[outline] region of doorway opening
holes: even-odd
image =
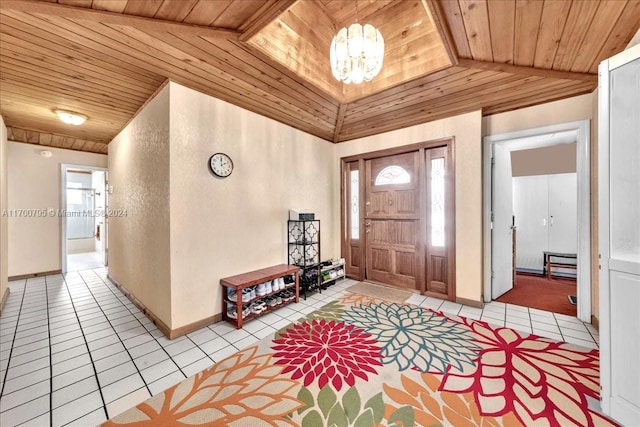
[[[484,223],[484,301],[489,302],[498,298],[513,288],[514,280],[518,280],[517,272],[538,275],[543,280],[551,279],[546,285],[550,286],[575,276],[577,282],[576,291],[576,314],[580,320],[591,323],[591,296],[590,199],[589,120],[576,122],[499,135],[485,137],[483,151],[484,181],[483,185]],[[555,147],[567,151],[573,143],[575,147],[575,173],[552,173],[515,180],[511,168],[512,153],[527,150],[536,150],[547,153]],[[532,242],[531,246],[518,256],[518,239]],[[549,258],[549,253],[559,254],[568,258]],[[540,193],[539,201],[532,205],[535,193]],[[525,198],[514,205],[514,198]],[[549,267],[553,275],[546,278]],[[564,267],[558,264],[573,264],[574,260],[576,264]],[[518,213],[515,217],[515,205]],[[566,305],[571,305],[567,298]]]
[[[107,183],[107,169],[80,165],[62,164],[61,205],[63,209],[62,222],[62,269],[63,273],[74,271],[104,267],[108,264],[107,219],[108,192]]]

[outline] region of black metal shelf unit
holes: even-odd
[[[288,264],[300,267],[301,271],[299,280],[300,282],[300,289],[304,294],[305,300],[307,292],[318,290],[320,291],[321,276],[320,271],[321,250],[320,245],[320,220],[288,220]]]

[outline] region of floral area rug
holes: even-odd
[[[250,347],[237,353],[108,421],[105,426],[178,426],[183,425],[344,427],[399,426],[611,426],[616,424],[588,408],[587,398],[599,399],[599,351],[521,333],[508,328],[495,328],[484,322],[448,315],[419,307],[378,300],[362,295],[349,293],[341,299],[327,305]]]

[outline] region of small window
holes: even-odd
[[[359,170],[352,170],[350,174],[351,176],[351,185],[350,189],[351,197],[351,214],[350,218],[351,222],[351,239],[355,240],[359,239]]]
[[[380,171],[376,177],[375,181],[375,185],[403,184],[410,183],[411,179],[409,173],[403,168],[396,165],[386,167]]]

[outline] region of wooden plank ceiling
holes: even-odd
[[[597,87],[597,65],[604,59],[623,50],[640,27],[640,0],[358,0],[180,0],[1,0],[0,5],[0,111],[9,129],[9,140],[106,154],[108,144],[167,79],[171,80],[333,142],[341,142],[480,109],[488,115],[591,92]],[[343,85],[332,78],[327,53],[334,33],[355,21],[376,24],[385,39],[385,57],[382,72],[371,82],[360,85]],[[56,118],[53,109],[73,110],[90,117],[82,126],[65,125]]]

